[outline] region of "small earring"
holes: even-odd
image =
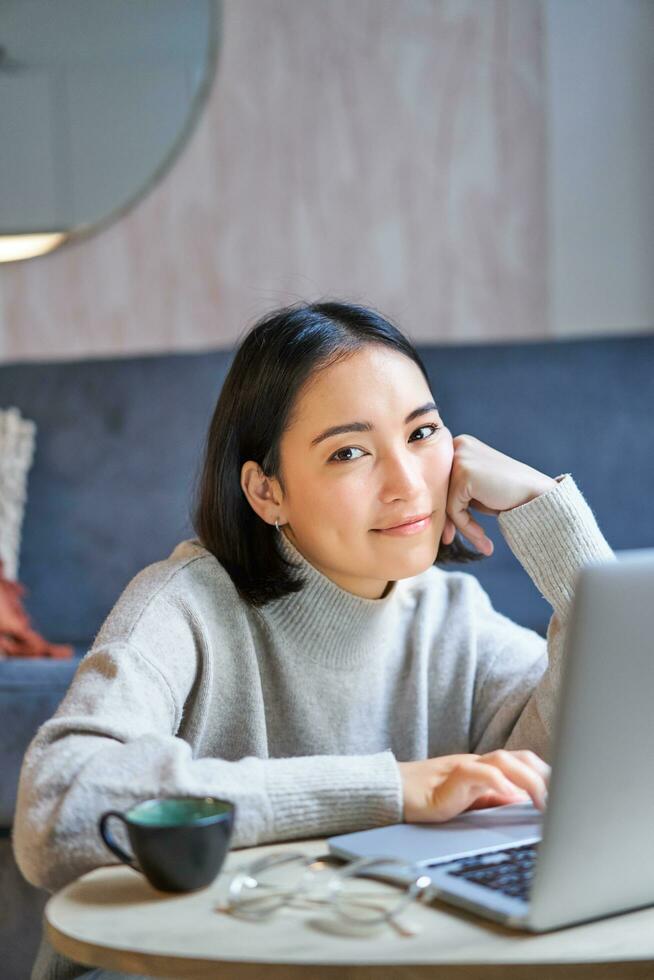
[[[275,526],[277,530],[277,531],[281,533],[281,530],[279,524],[278,518],[276,518],[275,521]]]

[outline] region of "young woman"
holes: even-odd
[[[451,434],[418,354],[401,332],[372,309],[325,301],[277,310],[253,326],[235,355],[211,421],[195,517],[196,539],[180,543],[168,558],[141,571],[127,587],[104,624],[56,715],[42,726],[26,754],[19,789],[15,837],[16,859],[28,880],[51,891],[111,859],[96,830],[99,814],[159,795],[215,795],[237,803],[234,848],[295,837],[324,836],[391,823],[444,821],[466,809],[528,799],[545,807],[552,714],[557,698],[564,635],[577,569],[587,561],[614,557],[570,473],[552,478],[466,434]],[[475,576],[441,566],[490,556],[494,548],[470,510],[496,515],[501,533],[553,609],[546,640],[496,611]],[[42,949],[42,977],[53,957]]]

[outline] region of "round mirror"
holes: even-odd
[[[0,0],[0,260],[13,261],[42,254],[105,226],[137,202],[166,172],[186,142],[198,118],[215,73],[221,9],[217,0]]]

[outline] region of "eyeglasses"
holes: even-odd
[[[305,908],[327,907],[350,926],[357,928],[377,927],[387,922],[403,936],[413,936],[418,929],[399,922],[398,915],[414,900],[419,900],[426,896],[432,880],[416,866],[394,858],[370,857],[361,858],[336,868],[328,866],[335,859],[330,853],[312,857],[300,852],[287,852],[262,857],[238,869],[230,881],[226,900],[219,906],[220,910],[249,921],[261,921],[269,918],[284,905]],[[409,882],[399,895],[396,887],[391,890],[372,889],[365,884],[365,878],[388,875],[390,866]]]

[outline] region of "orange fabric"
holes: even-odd
[[[73,648],[68,645],[49,643],[32,628],[27,614],[23,607],[21,598],[26,592],[25,585],[5,579],[2,560],[0,563],[0,654],[23,657],[47,657],[63,659],[73,657]]]

